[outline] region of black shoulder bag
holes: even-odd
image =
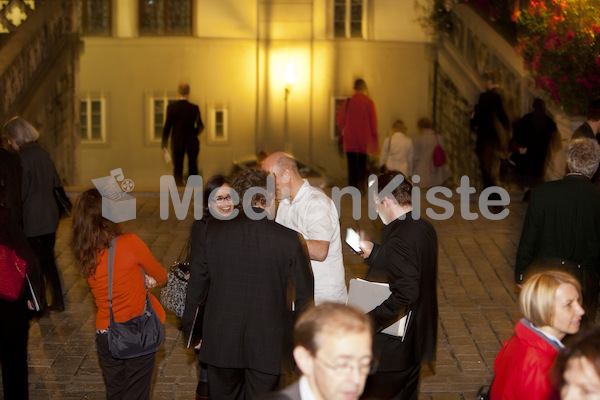
[[[164,341],[164,331],[163,326],[159,318],[153,309],[149,299],[148,290],[146,290],[146,299],[144,311],[140,315],[125,322],[115,323],[112,307],[112,294],[113,272],[114,257],[116,244],[118,238],[113,238],[110,243],[109,250],[109,262],[108,271],[110,322],[108,332],[108,342],[110,351],[113,357],[117,359],[128,359],[143,356],[156,352]],[[145,284],[144,272],[142,269],[142,278]]]

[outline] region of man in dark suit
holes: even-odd
[[[336,400],[340,399],[357,400],[363,391],[366,378],[373,366],[372,348],[372,323],[370,318],[357,309],[337,303],[326,302],[308,310],[299,317],[294,329],[294,357],[298,367],[302,372],[302,378],[283,390],[266,396],[261,400]]]
[[[188,157],[188,176],[198,174],[197,160],[199,152],[199,143],[198,136],[204,127],[198,105],[188,102],[190,88],[188,84],[180,84],[178,88],[179,100],[167,107],[167,115],[163,131],[162,144],[163,150],[167,152],[167,144],[171,135],[171,147],[175,181],[178,186],[183,186],[183,166],[185,153]]]
[[[379,245],[361,240],[362,256],[370,267],[366,279],[370,281],[389,283],[391,294],[385,301],[369,313],[375,323],[374,354],[379,363],[376,373],[368,377],[362,399],[417,399],[421,365],[435,361],[438,314],[437,293],[436,289],[438,249],[437,235],[432,225],[426,220],[414,218],[412,212],[411,183],[400,171],[389,171],[379,175],[377,181],[369,190],[375,201],[376,209],[382,222],[386,225],[382,231],[383,243]],[[408,324],[404,338],[380,332],[407,314]]]
[[[301,310],[313,301],[314,283],[307,256],[297,233],[268,219],[265,210],[267,203],[264,194],[252,194],[252,199],[245,199],[247,191],[253,187],[266,188],[267,173],[257,170],[246,170],[235,179],[232,186],[243,202],[251,202],[253,213],[243,214],[241,207],[231,220],[214,219],[207,224],[205,245],[197,247],[192,264],[186,303],[186,314],[200,305],[206,303],[203,321],[196,321],[203,326],[200,359],[207,364],[210,398],[222,400],[236,399],[252,399],[276,388],[283,364],[291,360],[291,335],[293,324],[293,316],[288,288],[289,280],[295,291],[295,310]],[[184,331],[190,333],[191,321],[183,319]]]
[[[476,152],[479,160],[482,177],[483,189],[499,185],[500,163],[502,152],[507,150],[508,138],[508,134],[510,130],[510,121],[503,104],[503,99],[499,89],[500,74],[495,71],[487,71],[483,76],[487,90],[480,95],[478,103],[475,107],[474,113],[470,123],[472,131],[476,133],[477,137],[476,144]]]
[[[524,223],[516,259],[515,282],[521,285],[526,275],[540,269],[553,269],[558,268],[566,270],[578,278],[582,286],[583,304],[586,313],[583,319],[584,324],[595,320],[600,277],[600,188],[592,184],[591,179],[600,162],[600,146],[594,138],[580,138],[571,141],[566,151],[565,158],[569,172],[563,179],[544,183],[533,189]]]

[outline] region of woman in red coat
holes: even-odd
[[[567,334],[574,334],[578,332],[584,311],[581,305],[581,289],[577,280],[567,273],[558,271],[544,271],[531,276],[524,284],[519,297],[519,306],[523,317],[515,328],[515,335],[504,344],[495,362],[495,376],[492,386],[491,399],[513,399],[544,400],[548,398],[551,388],[549,373],[558,350],[563,348],[561,341]]]

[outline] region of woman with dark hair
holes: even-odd
[[[144,242],[136,234],[122,234],[120,226],[102,216],[102,197],[96,189],[90,189],[81,194],[74,208],[73,215],[73,248],[74,254],[83,274],[87,279],[97,307],[96,320],[96,331],[97,353],[105,380],[108,399],[149,399],[156,360],[156,353],[130,359],[116,359],[111,354],[108,343],[109,316],[108,285],[108,248],[112,239],[117,237],[113,270],[112,298],[112,308],[115,322],[124,322],[141,314],[145,308],[147,291],[158,284],[166,283],[167,272],[156,260]],[[165,312],[156,298],[148,293],[151,305],[163,324],[165,319]]]
[[[573,337],[566,345],[565,349],[558,354],[551,375],[554,379],[556,388],[560,391],[560,396],[562,400],[600,400],[600,328],[596,327],[583,332]]]
[[[202,219],[193,223],[191,234],[191,239],[192,251],[198,243],[203,243],[205,227],[209,220],[215,217],[220,218],[227,218],[233,210],[233,204],[230,193],[231,189],[229,179],[222,175],[218,174],[211,177],[206,183],[203,194],[203,202],[204,210]]]
[[[202,219],[194,222],[192,226],[190,240],[190,248],[191,254],[187,257],[191,261],[195,254],[201,251],[206,238],[206,227],[210,220],[214,218],[227,219],[234,209],[231,193],[230,181],[224,175],[214,175],[207,182],[204,189],[203,197],[204,211]],[[188,285],[186,300],[186,306],[182,318],[182,322],[184,333],[188,336],[192,334],[191,330],[196,312],[196,304],[199,304],[194,300],[197,293],[196,290]],[[206,367],[198,357],[199,353],[196,348],[196,355],[199,365],[200,377],[196,391],[197,399],[203,399],[208,398],[208,385]],[[190,270],[190,274],[194,274],[194,270]]]
[[[5,123],[2,130],[10,146],[19,154],[22,166],[22,194],[23,230],[28,239],[31,247],[38,259],[43,277],[51,288],[52,300],[49,309],[62,312],[65,308],[60,278],[55,259],[54,249],[56,236],[60,218],[58,206],[55,199],[54,188],[62,185],[53,162],[48,153],[40,147],[38,141],[40,134],[32,125],[22,118],[16,116]],[[43,312],[47,305],[45,295],[45,282],[42,278],[40,305]]]
[[[523,399],[534,400],[544,400],[556,394],[551,391],[549,373],[557,352],[563,348],[562,340],[566,335],[578,333],[584,311],[581,305],[581,288],[579,282],[572,276],[564,272],[549,270],[532,275],[524,284],[519,297],[519,308],[523,317],[515,327],[515,335],[504,344],[495,361],[495,375],[491,390],[491,398],[511,400]]]

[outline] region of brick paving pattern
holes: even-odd
[[[494,359],[503,342],[512,335],[514,325],[519,317],[516,301],[518,295],[513,280],[513,265],[526,205],[515,197],[509,206],[510,215],[502,221],[490,221],[482,217],[469,221],[460,216],[457,199],[452,200],[456,213],[448,221],[432,221],[439,235],[439,261],[438,294],[440,310],[437,361],[433,367],[423,367],[420,399],[435,400],[472,399],[480,386],[490,382]],[[71,220],[63,219],[57,233],[56,254],[65,293],[66,309],[62,314],[53,312],[31,322],[29,342],[30,399],[34,400],[63,399],[105,399],[104,384],[95,349],[95,306],[86,281],[80,274],[70,249]],[[158,400],[194,399],[197,375],[193,351],[185,349],[184,339],[175,316],[168,312],[165,327],[166,341],[158,353],[152,399]],[[159,218],[159,198],[157,194],[133,194],[137,197],[137,219],[123,224],[125,231],[135,232],[146,242],[157,259],[167,268],[176,260],[187,238],[193,218],[192,209],[185,220],[179,221],[171,210],[168,221]],[[360,258],[344,248],[347,278],[364,277],[367,269]],[[381,221],[369,221],[364,205],[358,226],[377,242],[380,238]],[[352,217],[349,199],[343,199],[341,215],[342,233],[348,227],[357,227],[357,222]],[[471,212],[477,212],[475,197],[470,204]],[[157,298],[160,288],[152,291]]]

